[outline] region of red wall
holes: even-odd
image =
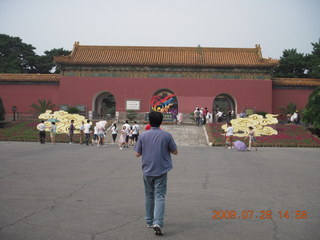
[[[154,78],[123,78],[89,77],[62,77],[60,81],[59,104],[68,104],[72,106],[77,104],[86,105],[88,110],[92,110],[92,102],[96,95],[104,90],[114,95],[116,103],[116,109],[121,112],[125,111],[125,100],[132,99],[136,99],[141,100],[141,111],[145,112],[149,111],[149,102],[153,94],[160,89],[168,89],[172,91],[177,95],[179,111],[185,113],[193,112],[196,107],[207,107],[211,111],[214,98],[220,94],[227,94],[234,98],[237,106],[237,112],[239,112],[244,108],[253,108],[261,111],[272,112],[272,84],[271,80],[254,80],[250,79],[246,80],[238,79],[184,79]]]
[[[310,95],[313,91],[314,90],[306,89],[273,89],[272,93],[273,97],[272,108],[274,113],[280,113],[280,108],[286,108],[289,103],[291,102],[297,105],[297,109],[303,109],[307,103]]]
[[[0,85],[0,97],[1,97],[7,114],[12,114],[12,106],[17,106],[17,112],[27,112],[33,109],[30,106],[34,103],[38,104],[38,99],[43,99],[50,100],[54,104],[58,104],[59,93],[58,95],[59,89],[59,85],[22,85],[19,84],[15,85]]]

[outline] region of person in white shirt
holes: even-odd
[[[86,145],[89,145],[90,137],[90,129],[91,127],[90,120],[87,120],[87,122],[84,126],[84,130],[83,130],[85,135]]]
[[[84,130],[84,121],[82,121],[80,127],[79,126],[80,134],[80,144],[83,144]]]
[[[228,124],[227,122],[226,138],[226,146],[224,147],[229,147],[227,148],[231,149],[233,142],[233,134],[234,128],[233,128],[231,123],[229,122]]]
[[[126,132],[125,143],[124,147],[127,147],[128,149],[129,145],[128,142],[129,144],[129,140],[130,128],[131,128],[129,124],[128,125],[128,120],[126,120],[124,125],[122,125],[126,127],[125,130]]]
[[[132,128],[132,144],[136,143],[138,141],[139,131],[139,126],[135,120],[134,123],[134,124]]]
[[[46,128],[43,120],[42,119],[41,124],[40,122],[37,126],[38,131],[39,129],[39,134],[40,142],[41,144],[45,144],[45,137],[46,139],[45,128]]]
[[[94,128],[94,133],[92,141],[92,145],[93,147],[93,143],[98,141],[99,137],[98,136],[98,127],[96,124]]]
[[[222,118],[223,114],[221,110],[219,110],[216,115],[216,117],[218,122],[222,122]]]
[[[118,129],[116,124],[115,122],[111,128],[111,132],[112,134],[113,144],[117,143],[116,142],[117,135],[118,133]]]

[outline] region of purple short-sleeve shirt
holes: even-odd
[[[172,161],[170,151],[176,151],[177,147],[171,134],[157,127],[152,127],[151,129],[142,133],[139,137],[138,141],[135,146],[134,149],[135,152],[142,154],[142,170],[144,176],[159,176],[171,170],[172,168]]]

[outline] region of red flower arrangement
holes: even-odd
[[[320,139],[309,131],[303,127],[299,125],[287,124],[275,124],[269,126],[278,131],[278,135],[264,136],[256,137],[258,146],[273,147],[320,147]],[[210,123],[206,125],[206,129],[208,134],[209,140],[213,146],[221,146],[225,144],[224,132],[221,127],[224,124],[220,123]],[[234,141],[238,140],[245,141],[243,137],[233,137]]]

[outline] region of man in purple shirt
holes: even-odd
[[[149,120],[151,127],[151,129],[141,134],[134,148],[137,157],[142,156],[142,167],[145,192],[146,222],[148,227],[154,229],[156,235],[163,235],[163,223],[165,207],[165,199],[167,184],[167,172],[172,169],[172,165],[171,154],[177,154],[177,147],[170,133],[166,132],[159,128],[163,119],[162,113],[158,112],[149,112]]]

